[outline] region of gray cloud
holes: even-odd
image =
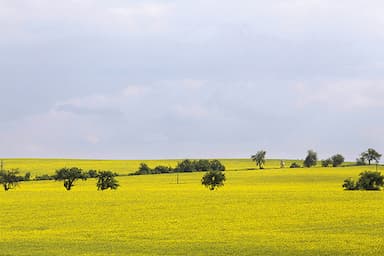
[[[16,1],[0,0],[0,82],[2,99],[0,139],[6,146],[0,152],[4,156],[131,158],[195,157],[247,157],[257,149],[264,148],[268,150],[270,157],[301,157],[307,149],[314,148],[324,157],[332,153],[341,152],[351,159],[368,146],[384,151],[384,142],[379,127],[384,124],[379,118],[384,107],[381,99],[384,95],[382,69],[384,65],[382,3],[378,1],[304,1],[240,1],[235,4],[231,1],[38,1],[34,0]]]

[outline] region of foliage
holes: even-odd
[[[332,160],[330,158],[326,158],[328,159],[322,160],[321,165],[322,163],[322,167],[328,167],[332,164]]]
[[[34,180],[38,180],[36,181],[43,180],[51,180],[55,179],[54,177],[47,174],[42,174],[44,175],[40,175],[36,176]]]
[[[357,188],[354,180],[351,177],[346,179],[345,178],[344,183],[342,187],[346,189],[344,190],[356,190]]]
[[[13,170],[6,170],[0,171],[0,183],[3,187],[5,191],[7,191],[16,187],[19,181],[23,180],[23,178],[24,177],[16,175],[20,172],[16,169],[11,169]]]
[[[97,178],[98,176],[98,172],[96,170],[90,169],[92,170],[88,170],[88,172],[86,174],[88,178]]]
[[[368,150],[362,153],[361,154],[360,159],[362,159],[365,161],[363,162],[368,161],[369,166],[373,160],[374,161],[377,163],[379,162],[382,155],[378,153],[375,149],[371,148],[368,149]]]
[[[224,181],[226,180],[225,174],[223,172],[215,170],[212,170],[208,172],[202,177],[201,183],[210,190],[214,190],[219,187],[224,185]]]
[[[367,164],[365,159],[366,158],[360,157],[356,159],[356,165],[358,166],[362,166]]]
[[[301,168],[301,167],[298,163],[294,162],[290,165],[290,168]]]
[[[110,171],[99,171],[97,175],[98,180],[97,182],[97,186],[98,190],[104,190],[108,189],[115,190],[119,187],[118,181],[114,178],[118,175]]]
[[[260,169],[264,169],[265,160],[266,152],[265,150],[261,150],[256,153],[256,154],[251,156],[252,162],[253,160]]]
[[[382,176],[380,172],[374,171],[367,171],[360,173],[359,181],[355,182],[352,178],[349,178],[345,180],[344,181],[343,187],[347,190],[380,190],[384,185],[384,176]]]
[[[199,171],[199,172],[212,170],[225,171],[225,166],[218,160],[208,160],[204,159],[198,160],[191,160],[187,159],[177,163],[177,167],[173,168],[169,166],[165,166],[159,165],[152,169],[146,163],[141,163],[139,169],[132,175],[158,174],[166,173],[181,172],[194,172]]]
[[[333,156],[332,155],[331,160],[333,167],[337,167],[344,163],[345,159],[343,158],[345,157],[340,154],[337,154]]]
[[[74,185],[75,181],[79,179],[86,180],[87,178],[87,174],[82,171],[82,169],[75,167],[71,167],[73,168],[62,168],[56,171],[56,174],[53,176],[55,180],[61,181],[62,179],[64,182],[64,186],[69,192]]]
[[[303,164],[305,168],[306,167],[308,168],[314,166],[317,164],[317,154],[316,152],[312,150],[308,150],[308,152]]]
[[[30,172],[26,172],[24,176],[24,181],[30,181],[31,179],[31,173]]]

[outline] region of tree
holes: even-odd
[[[225,166],[218,160],[212,160],[210,161],[209,162],[209,170],[220,171],[225,171]]]
[[[380,172],[374,171],[367,171],[360,173],[360,177],[358,181],[356,182],[351,178],[349,178],[345,180],[344,181],[343,187],[347,190],[380,190],[384,185],[384,177]]]
[[[265,160],[266,152],[267,151],[261,150],[256,153],[256,154],[251,156],[252,162],[253,160],[260,169],[264,169]]]
[[[195,162],[188,159],[178,163],[176,169],[177,172],[192,172],[196,171]]]
[[[56,170],[56,174],[53,176],[55,180],[59,181],[63,180],[64,182],[64,187],[69,191],[74,186],[74,182],[79,179],[86,180],[87,178],[87,174],[83,173],[82,169],[75,167],[71,167],[73,168],[62,168],[58,170]]]
[[[308,152],[303,164],[305,166],[303,167],[308,167],[308,168],[316,165],[317,163],[317,154],[316,152],[312,150],[308,150]]]
[[[137,175],[141,175],[150,174],[152,173],[152,169],[146,164],[145,163],[141,163],[138,170],[133,174]]]
[[[301,167],[298,163],[294,162],[290,165],[290,168],[301,168]]]
[[[332,164],[332,160],[329,158],[326,159],[321,161],[322,167],[330,167],[328,166]]]
[[[97,175],[98,178],[97,185],[98,190],[104,190],[109,189],[114,190],[118,188],[119,186],[118,182],[115,178],[117,175],[114,173],[110,171],[99,171]]]
[[[14,170],[4,170],[0,171],[0,183],[3,187],[5,191],[7,191],[14,188],[19,184],[17,183],[23,179],[23,177],[16,175],[20,172],[16,169],[12,169]]]
[[[88,170],[87,174],[86,172],[88,178],[97,178],[98,176],[98,172],[96,170],[90,169],[92,170]]]
[[[369,166],[373,160],[374,161],[377,163],[379,162],[382,155],[380,154],[375,150],[373,148],[369,148],[368,150],[362,153],[361,154],[361,159],[365,159],[363,160],[368,161]]]
[[[224,172],[211,170],[211,171],[208,172],[203,176],[201,181],[204,186],[208,188],[212,191],[219,187],[224,185],[224,182],[226,179]]]
[[[337,167],[344,163],[344,159],[345,160],[343,156],[341,154],[337,154],[333,156],[332,155],[331,159],[333,167]]]

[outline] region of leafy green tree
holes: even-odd
[[[0,183],[3,187],[5,191],[7,191],[16,187],[17,186],[19,181],[23,180],[23,177],[16,175],[20,172],[16,169],[12,169],[14,170],[6,170],[0,171]]]
[[[114,190],[118,188],[119,186],[118,181],[114,178],[118,175],[110,171],[99,171],[97,175],[98,178],[97,185],[98,190],[104,190],[109,189]]]
[[[322,167],[328,167],[332,164],[332,160],[329,158],[326,159],[321,161]]]
[[[251,156],[252,162],[253,160],[260,169],[264,169],[266,152],[267,151],[261,150],[256,153],[256,154]]]
[[[89,169],[87,173],[86,173],[89,179],[90,178],[97,178],[98,176],[98,172],[95,170],[91,169],[90,171]]]
[[[138,171],[135,172],[136,175],[141,175],[150,174],[152,173],[152,169],[146,164],[145,163],[141,163],[139,167]]]
[[[163,166],[159,165],[161,166],[156,166],[152,171],[153,174],[171,173],[173,172],[173,169],[171,167],[165,166]]]
[[[317,154],[316,152],[312,150],[308,150],[308,152],[303,164],[305,168],[306,167],[308,168],[314,166],[317,164]]]
[[[204,186],[208,188],[212,191],[221,186],[224,186],[224,181],[225,183],[226,178],[224,173],[220,171],[216,171],[210,170],[212,171],[209,171],[203,176],[201,181]]]
[[[345,159],[344,156],[341,155],[341,154],[337,154],[333,156],[332,155],[331,159],[333,167],[337,167],[344,163]]]
[[[58,170],[56,170],[56,174],[53,176],[55,180],[59,181],[63,180],[64,182],[64,186],[69,192],[74,185],[75,181],[79,179],[86,180],[87,178],[87,174],[82,171],[82,169],[75,167],[71,167],[73,168],[62,168]]]
[[[225,166],[218,160],[212,160],[210,161],[209,162],[209,170],[220,171],[225,171]]]
[[[31,173],[30,172],[26,172],[24,177],[24,181],[30,181],[31,179]]]
[[[195,162],[188,159],[187,159],[180,162],[178,163],[176,169],[177,172],[192,172],[196,171]]]
[[[377,163],[379,162],[382,155],[378,153],[375,149],[371,148],[368,149],[368,150],[362,153],[360,158],[363,159],[365,160],[363,161],[368,161],[369,166],[373,160],[374,161]]]

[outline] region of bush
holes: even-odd
[[[152,170],[151,171],[152,174],[157,174],[168,173],[172,173],[173,171],[174,170],[170,167],[164,166],[158,166],[156,167]]]
[[[355,182],[352,178],[347,178],[349,179],[346,179],[345,178],[344,183],[342,187],[346,189],[344,190],[356,190],[357,188]]]
[[[345,180],[344,181],[343,187],[347,190],[380,190],[384,185],[384,176],[382,176],[380,172],[368,171],[367,171],[360,173],[360,175],[359,180],[355,183],[352,178],[349,178]]]
[[[301,166],[295,162],[293,162],[290,166],[290,168],[301,168]]]
[[[36,176],[34,180],[38,181],[43,180],[52,180],[55,178],[47,174],[42,174],[44,175]]]

